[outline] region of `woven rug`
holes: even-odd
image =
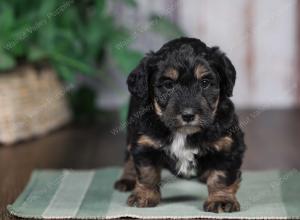
[[[33,172],[29,182],[23,192],[12,205],[8,205],[8,211],[13,215],[25,218],[55,218],[92,219],[109,219],[122,217],[178,219],[197,218],[234,219],[285,219],[289,218],[300,219],[300,172],[294,170],[283,172],[276,171],[254,172],[243,172],[243,180],[237,196],[241,204],[241,211],[233,213],[223,213],[217,214],[204,212],[202,208],[203,203],[207,196],[207,191],[206,186],[194,181],[189,181],[175,178],[166,171],[163,172],[162,189],[162,201],[156,208],[131,208],[126,205],[126,200],[129,193],[122,193],[118,192],[113,189],[113,183],[121,174],[121,168],[107,168],[96,170],[82,171],[62,170],[58,171],[48,170],[41,170]]]

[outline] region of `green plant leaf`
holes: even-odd
[[[150,22],[151,22],[150,26],[151,30],[159,33],[166,37],[167,39],[176,38],[184,35],[184,33],[179,27],[179,26],[175,24],[170,20],[166,17],[157,15],[156,14],[152,14],[150,17]]]
[[[56,39],[57,35],[56,31],[58,31],[56,26],[55,23],[51,22],[49,22],[43,26],[36,32],[38,41],[36,43],[40,46],[48,51],[57,51],[58,48],[57,45]]]
[[[0,69],[1,71],[6,70],[8,70],[14,67],[16,63],[14,57],[10,55],[4,51],[0,51]]]
[[[0,6],[0,16],[1,26],[0,33],[1,35],[10,30],[14,24],[14,14],[13,10],[12,5],[8,4],[4,2],[2,2]]]
[[[57,73],[60,77],[63,80],[67,82],[73,82],[74,80],[75,73],[69,68],[66,66],[62,64],[56,64],[55,67],[57,71]]]
[[[99,22],[96,20],[95,20],[91,22],[87,28],[86,27],[85,33],[89,33],[88,36],[85,37],[86,39],[85,43],[87,47],[87,50],[95,56],[99,51],[101,45],[101,44],[104,40],[105,34],[106,36],[106,31],[108,31],[109,30],[105,30],[105,25],[103,25],[100,29],[99,26]]]
[[[43,50],[41,48],[35,47],[30,47],[28,53],[28,57],[27,57],[29,61],[35,62],[39,60],[43,59],[47,57],[47,53]]]
[[[127,48],[123,49],[118,49],[114,48],[112,51],[112,54],[111,54],[116,63],[122,72],[127,76],[138,63],[142,58],[144,56],[140,52],[128,49]]]
[[[129,6],[136,7],[137,6],[137,2],[134,0],[123,0],[123,2]]]
[[[44,18],[49,15],[51,18],[51,13],[55,13],[53,12],[64,4],[64,1],[60,2],[56,0],[52,0],[50,1],[43,1],[40,5],[37,11],[37,15],[38,15],[40,19]]]
[[[104,0],[97,0],[96,2],[95,0],[96,8],[95,6],[96,9],[98,14],[102,14],[105,10],[106,6],[106,1]]]
[[[77,70],[78,71],[80,71],[85,74],[91,74],[95,72],[93,68],[86,64],[78,60],[71,57],[65,56],[65,55],[58,52],[52,52],[52,56],[51,56],[54,61],[60,63],[64,64]]]

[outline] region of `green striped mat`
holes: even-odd
[[[43,170],[34,172],[28,184],[23,192],[13,204],[8,206],[9,212],[13,215],[25,218],[47,218],[108,219],[123,217],[152,218],[194,218],[251,219],[285,219],[289,218],[300,219],[300,174],[297,170],[293,170],[286,172],[272,171],[258,172],[244,172],[242,184],[237,196],[241,204],[241,211],[239,212],[226,214],[226,213],[217,214],[204,212],[202,206],[207,194],[206,186],[194,181],[188,181],[174,178],[167,172],[163,172],[162,191],[162,201],[156,208],[131,208],[126,205],[126,200],[129,193],[121,193],[113,190],[113,183],[121,175],[121,168],[108,168],[98,170],[82,171],[62,170],[64,171],[47,171]]]

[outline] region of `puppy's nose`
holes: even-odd
[[[195,113],[194,115],[193,111],[189,110],[185,110],[181,115],[181,116],[183,120],[183,121],[188,122],[190,122],[194,120],[195,118]]]

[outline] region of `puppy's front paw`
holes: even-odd
[[[136,182],[135,180],[125,179],[121,179],[116,182],[115,181],[114,188],[122,192],[125,192],[133,190],[135,186]]]
[[[204,207],[203,207],[205,211],[210,212],[220,213],[225,212],[231,212],[240,211],[240,205],[238,201],[236,200],[218,200],[214,201],[207,201],[204,203]]]
[[[147,189],[142,189],[144,190],[137,189],[139,190],[136,190],[128,197],[127,204],[132,207],[132,206],[139,207],[154,207],[158,204],[159,204],[161,196],[159,190]]]

